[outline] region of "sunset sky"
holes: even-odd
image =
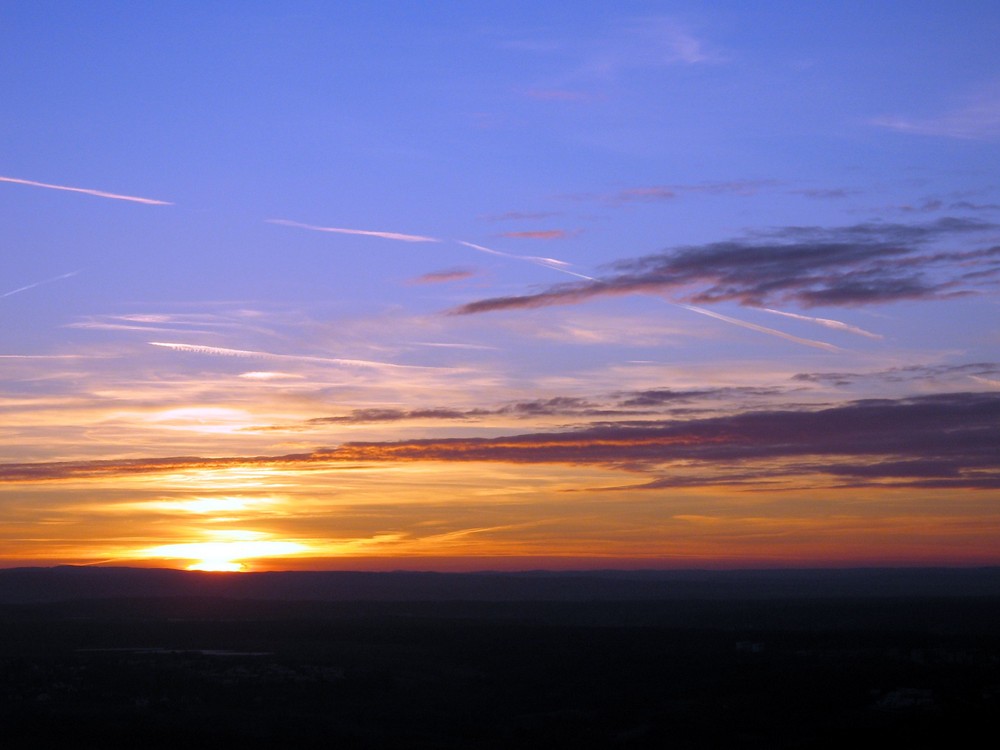
[[[283,2],[1,2],[0,28],[0,565],[100,564],[247,569],[487,569],[1000,564],[1000,4],[983,2]]]

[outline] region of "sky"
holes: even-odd
[[[478,570],[1000,564],[1000,5],[984,2],[404,2],[0,2],[0,566],[75,564],[240,569]]]

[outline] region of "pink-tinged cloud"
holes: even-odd
[[[104,198],[134,202],[150,205],[174,205],[173,203],[155,199],[111,193],[99,190],[52,184],[4,176],[0,176],[0,182],[5,182],[49,189],[80,193]]]
[[[515,231],[502,233],[501,237],[519,239],[535,239],[546,240],[563,239],[575,235],[577,232],[568,232],[558,229],[556,230]]]
[[[289,220],[279,219],[267,219],[267,223],[304,229],[314,231],[375,237],[406,242],[440,242],[440,239],[432,237],[391,232],[319,226],[306,224]]]
[[[458,268],[454,269],[448,269],[436,272],[430,272],[409,280],[407,284],[430,284],[445,283],[462,280],[474,276],[475,272],[469,269]]]

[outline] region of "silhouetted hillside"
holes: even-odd
[[[1000,568],[956,569],[844,569],[725,571],[612,571],[493,573],[371,572],[316,571],[312,572],[210,573],[163,569],[63,566],[50,568],[21,568],[0,570],[0,603],[52,602],[85,599],[143,597],[219,597],[262,600],[370,601],[628,601],[700,599],[705,600],[851,597],[855,598],[1000,596]]]

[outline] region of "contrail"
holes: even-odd
[[[727,316],[717,312],[686,304],[671,302],[673,304],[693,312],[704,315],[755,331],[776,336],[790,341],[809,346],[835,352],[843,351],[840,347],[824,342],[802,338],[774,329]]]
[[[832,329],[839,330],[863,336],[874,339],[883,339],[883,336],[840,321],[809,316],[766,308],[756,308],[766,312],[791,318],[815,323]]]
[[[29,290],[39,286],[43,285],[74,276],[81,272],[77,270],[47,279],[23,286],[19,288],[0,294],[0,298],[5,298],[21,292]]]
[[[331,227],[316,226],[283,219],[267,219],[266,222],[274,224],[324,232],[369,236],[407,242],[440,242],[440,239],[425,236],[388,232]]]
[[[830,351],[843,351],[840,347],[824,342],[798,337],[781,331],[727,316],[719,313],[695,306],[666,301],[690,311],[705,315],[738,326],[759,332],[772,335],[801,344]],[[589,281],[596,281],[596,278],[565,269],[567,263],[555,259],[532,256],[522,256],[499,251],[469,242],[458,240],[459,244],[490,254],[517,260],[526,261]],[[865,331],[865,335],[876,336]],[[829,323],[838,323],[838,321],[829,321]]]
[[[355,235],[370,236],[406,242],[442,242],[440,238],[399,233],[311,225],[284,219],[266,219],[267,223],[325,232]],[[593,278],[567,269],[569,263],[556,259],[544,257],[519,255],[503,252],[462,240],[454,240],[460,244],[473,249],[498,256],[528,262],[568,274],[586,280],[594,280]]]
[[[675,303],[671,303],[692,311],[735,325],[759,332],[772,335],[805,345],[830,351],[843,351],[840,347],[824,342],[798,337],[781,331],[734,318],[702,308],[684,304]],[[454,240],[459,244],[478,251],[500,257],[527,262],[588,281],[595,281],[598,279],[568,269],[569,263],[553,258],[513,254],[497,250],[463,240]],[[403,234],[316,226],[280,219],[269,219],[268,223],[290,226],[320,231],[373,236],[412,242],[441,242],[436,238]],[[835,321],[767,310],[767,311],[818,322],[823,325],[849,331],[874,338],[882,338],[875,334]],[[246,353],[235,354],[236,350],[224,350],[231,356],[248,356]],[[196,347],[201,350],[207,347]]]
[[[461,240],[455,240],[460,244],[473,249],[490,254],[511,259],[520,260],[561,272],[579,278],[590,281],[597,280],[592,277],[572,271],[565,267],[571,265],[564,261],[546,257],[518,255],[504,252],[485,247],[477,244]]]
[[[147,344],[177,351],[218,356],[285,360],[311,362],[380,369],[405,370],[431,370],[440,371],[447,368],[442,368],[426,366],[402,365],[365,360],[280,354],[267,352],[168,342],[151,342]]]
[[[824,342],[798,337],[781,331],[731,317],[699,307],[676,303],[667,301],[690,311],[705,315],[738,326],[759,332],[772,335],[805,345],[831,351],[843,351],[840,347]],[[459,244],[487,253],[503,257],[530,262],[589,281],[596,281],[595,278],[569,270],[563,266],[569,265],[559,260],[534,256],[523,256],[503,252],[465,241],[458,240]],[[864,334],[881,338],[865,331]],[[827,321],[835,324],[839,321]],[[853,328],[844,324],[840,324],[848,328]]]
[[[0,176],[0,182],[6,182],[50,189],[81,193],[105,198],[128,201],[152,205],[175,205],[172,203],[164,201],[140,197],[117,194],[91,189],[51,184],[28,180],[10,177]]]
[[[802,338],[782,331],[735,318],[692,305],[684,305],[667,299],[670,304],[729,323],[761,333],[765,333],[797,343],[832,352],[844,351],[839,347],[825,342]],[[589,276],[564,268],[569,263],[553,258],[541,258],[531,255],[517,255],[503,252],[462,240],[456,240],[460,244],[491,255],[498,255],[503,258],[511,258],[515,260],[522,260],[589,281],[598,281],[593,276]],[[880,337],[858,328],[857,332],[870,336]],[[840,321],[831,320],[826,322],[835,324]],[[854,328],[844,323],[840,323],[847,328]],[[821,317],[814,320],[822,320]]]

